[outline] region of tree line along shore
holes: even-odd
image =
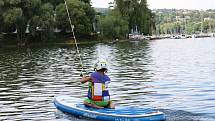
[[[15,43],[38,42],[51,42],[57,40],[64,41],[64,38],[71,38],[71,31],[65,5],[64,0],[0,0],[0,39],[10,41]],[[95,39],[109,38],[114,39],[124,39],[131,29],[134,29],[137,25],[139,32],[146,34],[151,34],[152,30],[151,30],[154,25],[154,21],[152,19],[154,16],[150,9],[148,9],[146,0],[131,0],[133,1],[116,0],[112,3],[111,3],[107,14],[105,14],[100,11],[96,11],[96,9],[92,7],[90,0],[66,0],[68,5],[69,11],[77,38],[88,40]]]
[[[93,8],[90,0],[66,0],[67,2],[70,14],[76,35],[79,40],[84,40],[89,41],[110,39],[114,40],[119,39],[127,39],[129,35],[145,35],[149,36],[154,35],[193,34],[204,33],[212,33],[215,31],[214,27],[215,23],[215,10],[187,10],[165,9],[160,9],[150,10],[148,7],[147,0],[116,0],[109,4],[109,8]],[[56,42],[63,43],[68,40],[72,40],[71,31],[65,5],[65,0],[0,0],[0,39],[1,43],[13,43],[17,44],[34,43],[49,43]]]
[[[208,10],[191,10],[183,9],[179,10],[175,9],[158,9],[156,10],[152,10],[154,14],[155,12],[156,18],[156,29],[154,32],[154,34],[185,34],[192,35],[190,34],[214,33],[215,31],[215,10],[210,9]]]

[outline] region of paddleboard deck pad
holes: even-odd
[[[62,111],[76,116],[80,116],[94,119],[98,120],[107,121],[164,121],[165,119],[165,114],[154,109],[147,108],[127,107],[117,107],[114,109],[104,108],[106,109],[97,109],[89,107],[84,106],[83,101],[83,99],[73,97],[64,95],[65,96],[59,96],[54,99],[54,104],[56,108]]]

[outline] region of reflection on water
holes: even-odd
[[[169,120],[215,120],[215,85],[212,80],[215,80],[215,39],[208,38],[202,39],[173,40],[169,39],[165,40],[158,40],[147,42],[127,42],[117,43],[113,45],[108,44],[82,45],[80,46],[83,62],[88,72],[99,58],[104,58],[108,60],[110,68],[108,74],[111,78],[112,82],[109,87],[113,100],[119,105],[126,105],[152,107],[162,110],[167,114]],[[55,96],[68,94],[77,97],[85,97],[88,85],[80,85],[79,80],[80,70],[79,60],[74,47],[70,47],[65,47],[31,48],[31,55],[26,49],[0,49],[0,56],[0,120],[4,121],[9,120],[13,121],[24,120],[54,120],[59,121],[78,120],[90,120],[88,119],[81,119],[73,117],[57,112],[53,105],[52,101]]]

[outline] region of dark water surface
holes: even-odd
[[[206,38],[202,39],[195,39],[173,40],[169,39],[163,40],[158,40],[147,42],[124,42],[113,44],[102,44],[80,45],[80,49],[84,63],[87,68],[91,68],[98,58],[107,58],[110,68],[108,74],[111,78],[112,82],[109,86],[110,91],[113,99],[117,105],[151,107],[156,108],[164,112],[167,116],[167,120],[172,121],[200,120],[205,121],[215,121],[215,39],[211,38]],[[68,94],[75,97],[82,97],[86,95],[87,85],[80,85],[80,69],[78,56],[76,54],[74,45],[69,47],[52,47],[40,48],[20,49],[16,48],[10,49],[0,49],[0,121],[18,121],[22,120],[47,121],[66,121],[75,120],[80,121],[89,119],[76,118],[56,110],[52,101],[55,96]]]

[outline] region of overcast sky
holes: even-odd
[[[215,0],[148,0],[148,2],[149,8],[153,9],[155,8],[159,9],[157,8],[168,8],[185,9],[215,9]],[[113,0],[91,0],[92,4],[93,2],[93,7],[103,7],[107,8],[110,1],[115,1]]]

